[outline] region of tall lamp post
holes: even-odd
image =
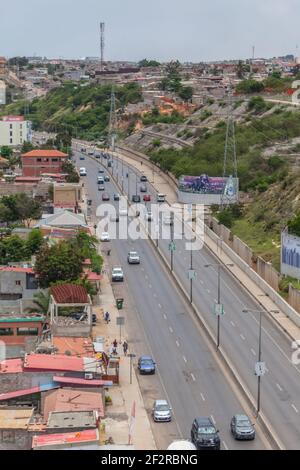
[[[259,313],[259,333],[258,356],[258,361],[255,366],[255,374],[258,380],[257,385],[257,416],[259,415],[261,406],[261,377],[265,374],[266,370],[266,366],[264,362],[262,362],[262,315],[268,313],[280,313],[276,310],[269,310],[271,311],[263,310],[258,310],[252,309],[246,308],[248,309],[243,309],[243,313]]]
[[[217,305],[215,305],[215,313],[217,316],[217,349],[219,349],[220,343],[220,320],[222,315],[224,315],[224,307],[222,303],[221,305],[221,270],[223,266],[228,267],[232,267],[235,265],[231,263],[226,264],[220,263],[216,263],[218,264],[210,264],[204,265],[205,269],[210,267],[218,269],[217,270],[218,275],[217,300]]]

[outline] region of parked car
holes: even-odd
[[[103,232],[100,237],[100,241],[104,242],[108,242],[110,241],[110,237],[108,232]]]
[[[94,151],[90,150],[88,151],[88,155],[93,156],[94,155]]]
[[[106,192],[102,194],[102,201],[110,201],[110,197],[108,193],[106,193]]]
[[[87,205],[90,206],[92,205],[92,199],[88,199],[87,201]]]
[[[127,257],[129,265],[130,264],[140,264],[140,258],[137,252],[133,251],[132,251],[128,253],[128,257]]]
[[[117,193],[115,193],[114,196],[114,201],[119,201],[120,199],[120,195]]]
[[[138,363],[138,369],[141,375],[144,374],[155,374],[156,366],[156,364],[151,356],[143,356],[139,358]]]
[[[104,178],[105,182],[109,182],[110,181],[110,177],[107,175],[106,174]]]
[[[95,158],[98,159],[102,158],[101,157],[101,155],[97,153],[96,155],[95,153]]]
[[[146,202],[150,202],[151,200],[151,195],[144,195],[143,197],[143,201]]]
[[[255,439],[255,431],[254,426],[251,422],[248,416],[240,414],[241,415],[236,415],[232,418],[230,426],[233,437],[237,440],[251,440]]]
[[[172,419],[172,410],[170,406],[166,400],[155,400],[154,403],[152,412],[153,420],[156,422],[170,422]]]
[[[193,443],[194,443],[198,450],[207,449],[216,450],[220,450],[220,442],[219,431],[215,427],[211,419],[205,417],[201,418],[201,417],[195,419],[192,425],[191,434],[191,439]]]
[[[80,321],[81,321],[86,319],[87,315],[85,312],[77,312],[72,314],[69,316],[75,320]]]
[[[124,279],[124,275],[123,271],[121,267],[114,267],[112,270],[112,282],[123,282]]]
[[[81,167],[79,171],[80,176],[87,176],[87,173],[86,168],[82,167]]]
[[[136,203],[140,203],[141,201],[141,197],[138,195],[133,195],[132,198],[132,202]]]
[[[147,186],[145,185],[141,185],[140,188],[140,192],[145,193],[147,192]]]
[[[97,315],[93,313],[92,316],[92,323],[94,326],[97,322]]]
[[[148,180],[147,176],[143,175],[142,175],[140,179],[141,182],[147,182]]]

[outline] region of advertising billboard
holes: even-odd
[[[300,280],[300,237],[290,234],[286,230],[282,232],[281,239],[281,274],[293,277]]]
[[[182,176],[179,180],[179,185],[178,192],[179,202],[185,203],[214,204],[221,204],[222,202],[231,203],[236,203],[238,199],[239,186],[239,182],[238,178],[233,178],[232,176],[226,177],[212,177],[204,174],[199,176]]]

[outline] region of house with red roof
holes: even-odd
[[[23,177],[38,177],[43,174],[50,174],[55,175],[62,174],[62,167],[63,163],[68,159],[68,155],[64,153],[57,150],[33,150],[22,155],[22,161]]]

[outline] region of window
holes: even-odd
[[[42,160],[43,159],[39,158],[38,157],[37,162],[41,162]]]
[[[13,135],[13,132],[11,130],[10,132],[10,137],[14,136]]]
[[[37,336],[38,334],[38,328],[29,328],[23,327],[25,328],[18,328],[17,331],[17,336]]]
[[[11,123],[10,125],[10,129],[13,129],[13,125]]]
[[[14,143],[13,142],[13,139],[11,137],[10,139],[10,144]]]
[[[27,272],[26,277],[26,289],[33,290],[34,290],[38,288],[38,284],[37,279],[36,279],[34,274],[28,274]]]
[[[11,328],[0,328],[0,336],[13,336],[14,334],[13,329]]]
[[[17,280],[15,281],[16,285],[21,286],[21,281],[19,280]]]
[[[52,162],[58,162],[58,159],[56,158],[52,158]]]

